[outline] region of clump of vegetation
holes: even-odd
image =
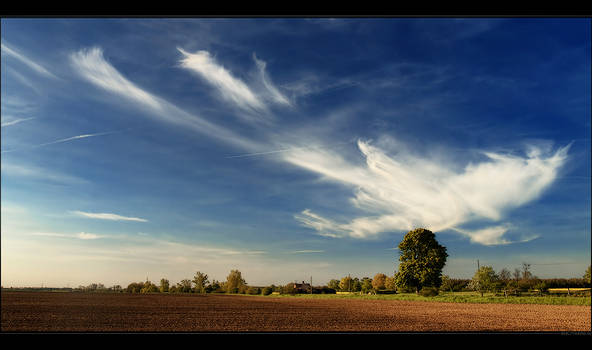
[[[420,295],[426,297],[433,297],[439,295],[438,288],[432,287],[426,287],[421,289]]]

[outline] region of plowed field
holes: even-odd
[[[320,299],[257,297],[233,295],[145,295],[34,292],[1,292],[2,331],[15,332],[52,332],[56,331],[83,332],[243,332],[386,332],[496,331],[511,332],[538,331],[591,331],[591,308],[586,306],[541,305],[523,304],[477,304],[351,299]]]

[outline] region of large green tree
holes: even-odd
[[[424,228],[419,228],[408,232],[398,246],[400,255],[399,260],[399,270],[395,276],[397,287],[404,289],[415,289],[417,294],[424,287],[434,287],[438,288],[442,282],[442,270],[448,256],[446,248],[438,243],[433,232]]]

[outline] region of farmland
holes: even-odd
[[[591,330],[590,307],[577,305],[493,304],[433,302],[363,298],[313,298],[208,294],[175,295],[163,294],[15,292],[3,291],[1,296],[2,308],[2,332],[8,332],[238,332],[415,332],[494,331],[509,332],[542,331],[566,332]]]

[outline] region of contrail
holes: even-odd
[[[107,135],[118,133],[125,131],[130,129],[126,129],[122,130],[112,131],[99,133],[89,134],[85,134],[71,137],[57,140],[27,147],[28,148],[35,148],[54,144],[66,142],[74,140],[86,138],[91,137]],[[1,153],[14,152],[22,149],[15,149],[13,150],[2,150]]]
[[[26,118],[16,119],[11,121],[5,122],[0,124],[0,127],[4,127],[14,125],[28,120],[35,119],[35,117],[28,117],[30,118]]]
[[[271,151],[254,153],[230,156],[224,157],[227,158],[240,158],[257,156],[277,153],[286,152],[297,150],[306,149],[307,149],[330,148],[339,145],[348,144],[353,142],[355,141],[347,141],[349,142],[344,142],[338,143],[328,146],[306,147],[296,147]]]

